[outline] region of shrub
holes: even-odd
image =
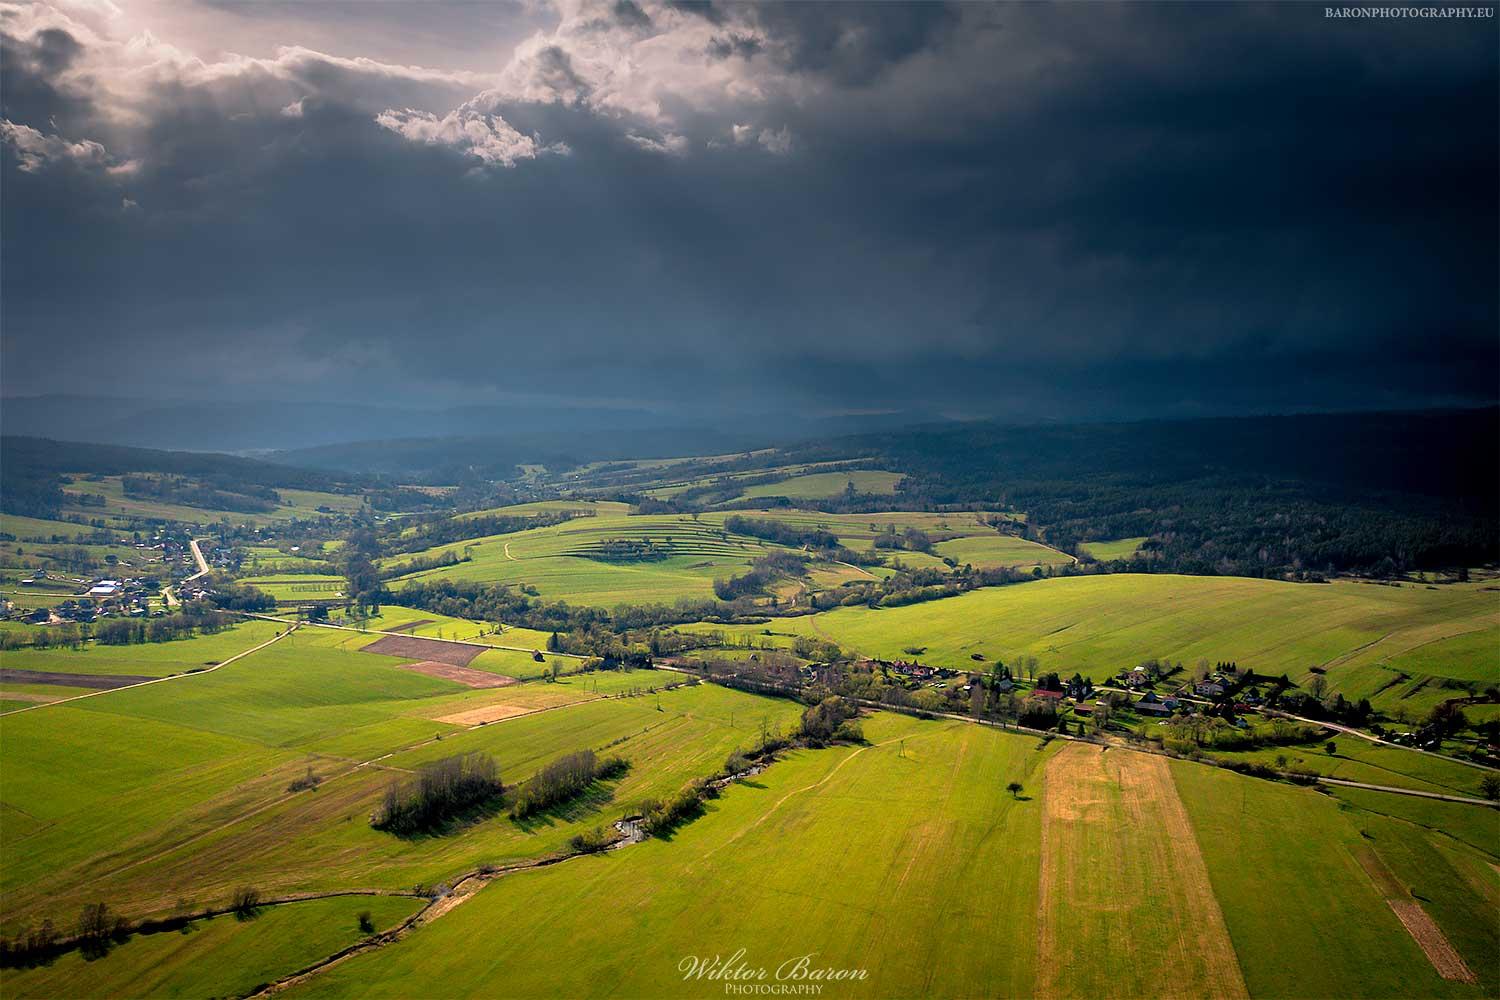
[[[258,909],[261,899],[258,889],[246,886],[236,890],[231,901],[231,911],[237,916],[243,919],[254,916]]]
[[[363,910],[358,915],[358,924],[360,931],[366,934],[373,933],[375,929],[371,912],[368,910]]]
[[[591,830],[577,834],[570,839],[569,844],[573,850],[583,853],[594,853],[605,849],[612,843],[612,839],[601,826]]]

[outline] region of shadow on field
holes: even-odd
[[[492,819],[505,811],[504,795],[496,795],[446,818],[442,821],[419,829],[407,831],[386,831],[400,840],[411,842],[418,842],[452,836],[480,823]]]
[[[526,817],[510,817],[511,824],[528,834],[539,828],[550,828],[559,822],[566,823],[577,822],[600,812],[614,800],[614,789],[612,785],[597,781],[577,796]]]

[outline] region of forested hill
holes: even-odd
[[[148,473],[189,478],[206,488],[231,496],[249,496],[276,488],[342,492],[360,484],[365,477],[333,476],[327,473],[221,454],[165,451],[7,435],[0,438],[0,498],[6,513],[52,517],[63,503],[61,476],[69,474],[108,476]]]
[[[962,506],[1001,502],[1027,512],[1050,543],[1070,549],[1087,540],[1148,536],[1141,558],[1162,569],[1247,575],[1334,570],[1389,571],[1500,560],[1500,492],[1493,461],[1500,448],[1500,408],[1484,410],[1313,415],[1064,426],[946,425],[811,443],[790,451],[789,459],[808,461],[855,456],[907,474],[895,504],[910,506]]]

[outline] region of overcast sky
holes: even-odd
[[[784,408],[812,413],[922,406],[954,413],[1054,419],[1492,402],[1500,391],[1497,228],[1497,19],[1326,19],[1324,4],[693,4],[635,0],[498,4],[60,1],[0,6],[3,388],[6,395],[61,392],[442,404],[532,399],[604,401],[707,413]]]

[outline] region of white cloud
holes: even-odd
[[[281,108],[280,114],[285,117],[301,119],[304,115],[304,106],[305,98],[301,98],[292,102]]]
[[[103,144],[87,139],[71,141],[60,136],[41,132],[27,125],[14,123],[6,119],[0,119],[0,140],[10,145],[15,151],[22,171],[35,173],[52,163],[69,163],[83,168],[98,169],[113,176],[128,175],[135,172],[139,165],[135,160],[115,164]]]
[[[792,149],[792,137],[790,132],[785,126],[778,130],[764,129],[760,132],[757,141],[766,151],[775,155],[787,155]]]
[[[414,109],[386,110],[375,117],[377,124],[411,141],[432,145],[448,145],[478,159],[486,166],[512,167],[521,160],[533,159],[545,154],[568,155],[571,150],[563,143],[544,144],[535,136],[521,133],[500,116],[460,109],[441,117]]]
[[[625,138],[641,148],[653,152],[669,155],[683,155],[687,153],[690,147],[689,140],[684,136],[676,134],[668,133],[660,137],[654,137],[633,133],[628,133]]]

